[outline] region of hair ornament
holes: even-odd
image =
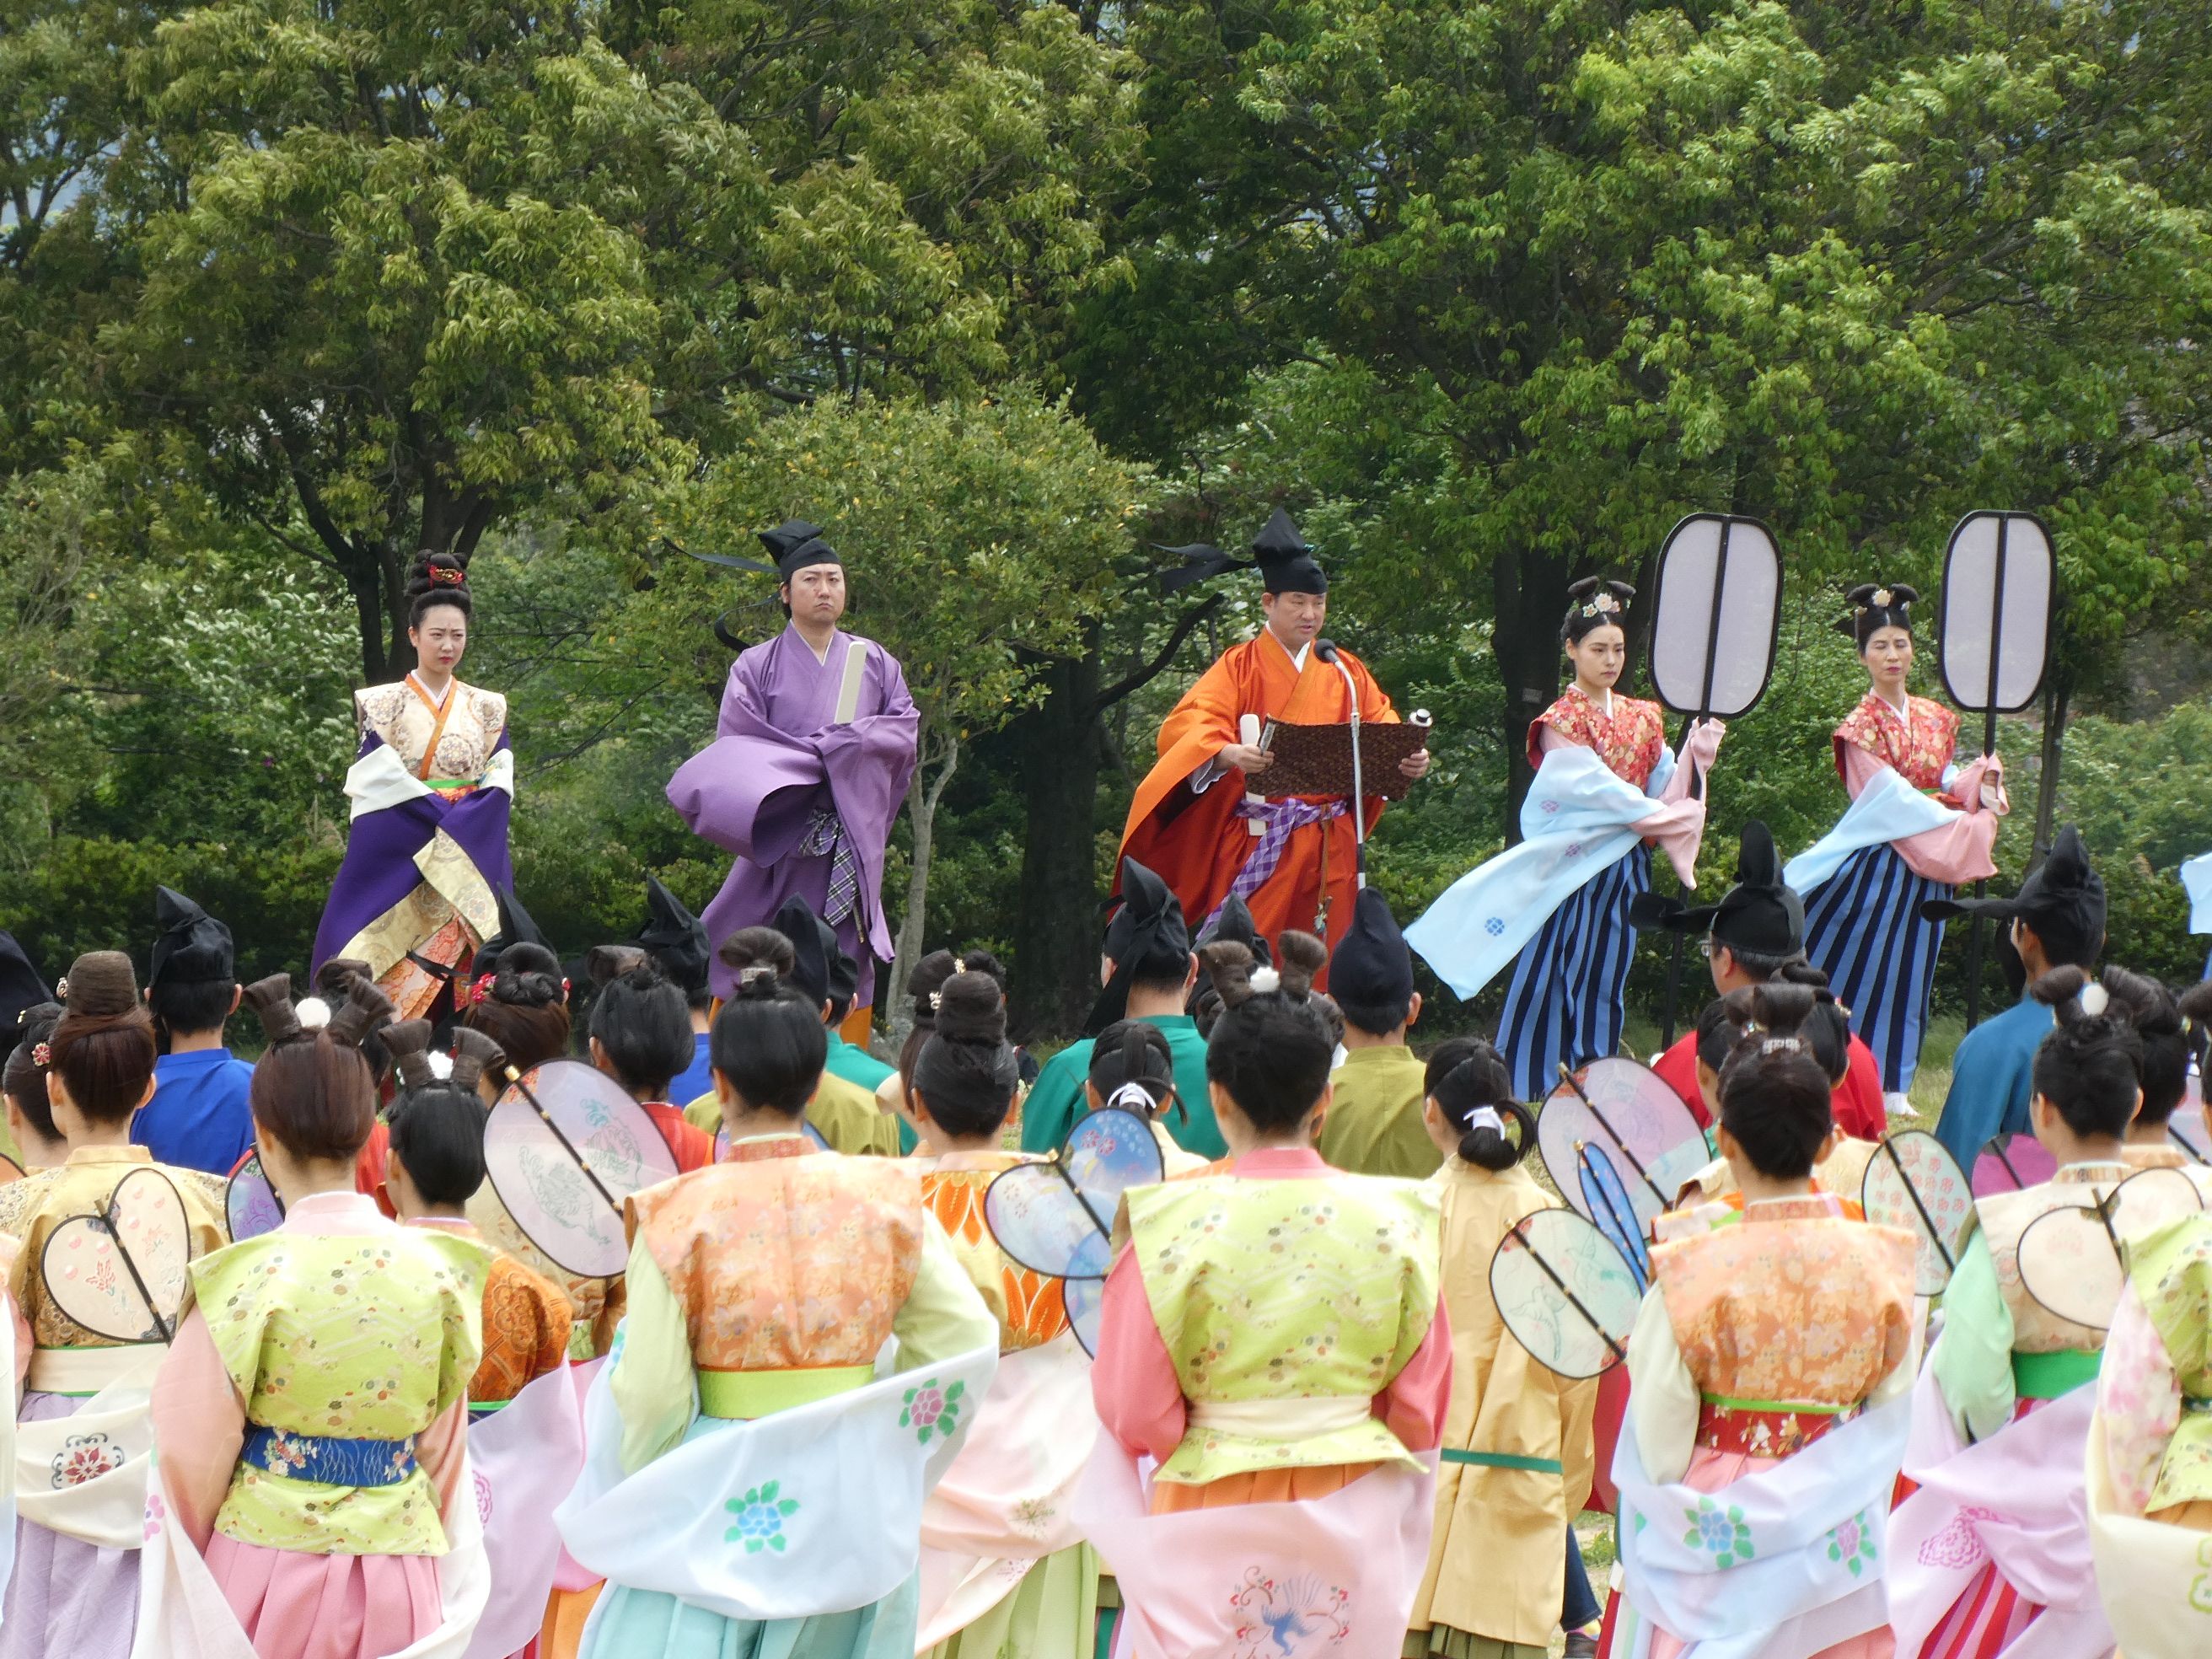
[[[42,1041],[33,1045],[31,1058],[33,1065],[42,1071],[51,1068],[52,1054],[50,1042]]]
[[[432,565],[428,571],[428,580],[434,586],[459,586],[465,580],[465,571],[456,566]]]
[[[432,1051],[427,1057],[428,1068],[433,1079],[440,1082],[449,1081],[453,1076],[453,1062],[451,1055],[442,1051]]]
[[[1806,1051],[1806,1045],[1799,1037],[1790,1035],[1768,1036],[1761,1040],[1759,1052],[1763,1055],[1781,1052],[1798,1053]]]
[[[1485,1105],[1475,1108],[1469,1115],[1465,1127],[1468,1132],[1486,1127],[1503,1134],[1505,1130],[1504,1120],[1493,1106]]]
[[[1142,1083],[1133,1080],[1123,1084],[1116,1089],[1105,1103],[1107,1109],[1121,1109],[1130,1111],[1140,1116],[1148,1116],[1157,1107],[1158,1103]]]
[[[928,994],[929,1006],[933,1013],[941,1012],[943,994],[941,990],[933,990]]]
[[[331,1021],[332,1011],[329,1003],[319,996],[311,996],[300,1000],[295,1006],[295,1016],[301,1030],[311,1033],[319,1031],[328,1027]]]
[[[1892,604],[1893,596],[1891,589],[1885,587],[1877,589],[1872,596],[1872,605],[1876,608],[1887,608]]]
[[[2101,983],[2092,981],[2083,987],[2078,996],[2078,1001],[2084,1013],[2092,1018],[2102,1017],[2110,1006],[2110,994]]]
[[[1624,609],[1620,600],[1610,592],[1601,591],[1578,608],[1578,614],[1586,618],[1620,612]]]
[[[65,1003],[69,994],[69,981],[66,976],[57,979],[54,988],[57,1000]]]
[[[1281,978],[1278,970],[1272,966],[1261,966],[1254,969],[1249,976],[1249,988],[1255,995],[1278,992],[1281,987]]]

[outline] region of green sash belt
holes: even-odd
[[[1515,1455],[1443,1449],[1441,1454],[1442,1462],[1454,1464],[1535,1472],[1556,1475],[1564,1473],[1559,1460],[1533,1457]]]
[[[702,1414],[715,1418],[752,1420],[824,1400],[861,1388],[874,1380],[873,1365],[865,1364],[750,1371],[699,1370],[696,1374]]]
[[[2012,1360],[2015,1395],[2021,1399],[2049,1401],[2059,1398],[2097,1379],[2103,1352],[2068,1349],[2050,1352],[2014,1352]]]

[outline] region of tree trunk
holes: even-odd
[[[1028,824],[1014,932],[1011,1025],[1020,1040],[1073,1034],[1080,1029],[1095,982],[1098,929],[1095,862],[1095,808],[1100,770],[1098,715],[1103,651],[1095,623],[1087,632],[1085,652],[1080,658],[1053,661],[1043,669],[1048,694],[1042,703],[1021,717],[1015,729]]]
[[[1566,606],[1567,562],[1559,556],[1525,550],[1517,556],[1502,553],[1492,561],[1494,622],[1492,643],[1504,690],[1500,718],[1510,764],[1504,826],[1508,846],[1519,842],[1519,809],[1534,775],[1526,755],[1525,734],[1528,726],[1558,695],[1560,676],[1559,622]]]
[[[957,732],[944,737],[941,755],[933,757],[933,776],[930,766],[918,766],[908,790],[908,804],[912,829],[912,854],[905,913],[896,936],[887,989],[880,983],[876,996],[877,1006],[889,1011],[883,1023],[893,1049],[902,1044],[911,1025],[911,1008],[902,992],[907,978],[923,952],[927,885],[933,848],[933,816],[958,763],[962,746]]]

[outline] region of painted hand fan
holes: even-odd
[[[226,1208],[230,1234],[234,1242],[252,1238],[274,1231],[282,1222],[286,1210],[283,1200],[269,1180],[256,1153],[250,1153],[233,1173],[226,1188]]]
[[[2029,1134],[1998,1135],[1987,1143],[1976,1162],[1972,1178],[1972,1189],[1976,1197],[2015,1191],[2047,1182],[2057,1173],[2057,1159]]]
[[[1629,1263],[1594,1224],[1568,1210],[1539,1210],[1516,1223],[1501,1240],[1490,1266],[1489,1281],[1493,1300],[1508,1330],[1533,1358],[1557,1374],[1576,1380],[1595,1376],[1621,1362],[1643,1297]]]
[[[1096,1354],[1098,1310],[1104,1277],[1111,1265],[1110,1233],[1123,1194],[1133,1187],[1158,1183],[1164,1176],[1161,1151],[1147,1121],[1127,1111],[1109,1108],[1086,1115],[1073,1126],[1060,1152],[1050,1160],[1018,1165],[1000,1173],[985,1193],[985,1218],[995,1240],[1008,1256],[1029,1271],[1065,1279],[1070,1323],[1087,1353]]]
[[[611,1079],[583,1062],[554,1060],[514,1081],[495,1106],[485,1126],[484,1152],[488,1176],[512,1218],[535,1246],[565,1272],[582,1276],[609,1277],[622,1272],[629,1254],[622,1206],[628,1195],[678,1174],[673,1154],[645,1109]]]
[[[61,1312],[83,1328],[116,1341],[136,1343],[171,1340],[181,1306],[193,1247],[189,1220],[180,1195],[167,1177],[156,1169],[134,1170],[116,1184],[100,1214],[70,1216],[49,1234],[40,1264],[49,1297]]]
[[[1628,1193],[1638,1231],[1647,1233],[1654,1217],[1674,1207],[1681,1186],[1710,1159],[1705,1140],[1688,1108],[1671,1087],[1641,1063],[1619,1057],[1595,1060],[1580,1073],[1566,1073],[1545,1103],[1538,1119],[1538,1146],[1554,1186],[1585,1218],[1594,1219],[1579,1177],[1577,1149],[1585,1145],[1605,1152]]]
[[[1678,713],[1734,720],[1759,702],[1771,672],[1777,643],[1782,575],[1779,556],[1772,535],[1759,520],[1741,516],[1696,513],[1677,523],[1662,546],[1650,642],[1651,678],[1662,702]]]
[[[831,1150],[826,1140],[811,1123],[802,1121],[799,1132],[815,1150],[825,1152]],[[726,1127],[717,1129],[714,1143],[714,1157],[716,1162],[726,1161],[732,1144]]]
[[[1966,1177],[1944,1146],[1925,1131],[1910,1130],[1883,1139],[1867,1167],[1862,1182],[1862,1204],[1869,1222],[1905,1229],[1916,1234],[1916,1294],[1937,1296],[1948,1283],[1973,1218],[1973,1198]]]
[[[1601,1149],[1584,1146],[1577,1149],[1578,1179],[1591,1220],[1626,1260],[1633,1272],[1639,1293],[1650,1287],[1650,1267],[1649,1245],[1637,1221],[1629,1193],[1611,1158]]]
[[[2039,1304],[2057,1316],[2093,1329],[2109,1328],[2126,1275],[2122,1247],[2127,1241],[2168,1221],[2201,1211],[2202,1200],[2193,1182],[2180,1170],[2154,1169],[2131,1176],[2094,1207],[2070,1207],[2045,1213],[2029,1224],[2019,1241],[2018,1264],[2022,1284]]]
[[[2032,514],[1985,511],[1967,514],[1954,528],[1945,556],[1941,622],[1941,670],[1945,689],[1962,711],[1992,714],[2018,713],[2033,702],[2045,673],[2055,589],[2052,547],[2048,531]]]

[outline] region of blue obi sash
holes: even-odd
[[[240,1462],[285,1478],[352,1487],[378,1487],[400,1484],[416,1470],[413,1438],[391,1440],[313,1436],[250,1424],[240,1457]]]

